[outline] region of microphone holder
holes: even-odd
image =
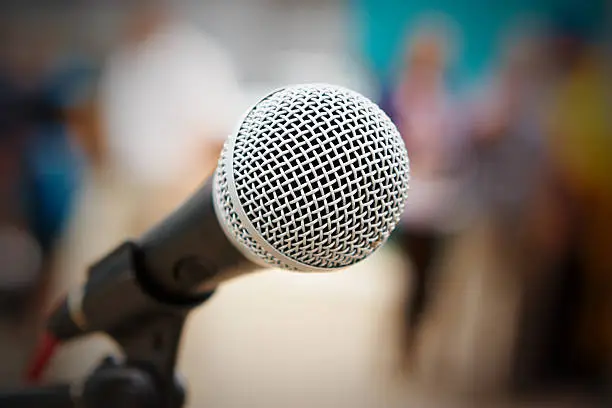
[[[176,363],[181,336],[186,317],[192,308],[178,307],[172,308],[160,303],[159,308],[154,308],[145,316],[106,333],[119,345],[123,352],[123,358],[108,356],[84,379],[71,384],[52,385],[37,387],[28,387],[11,391],[0,390],[0,407],[7,408],[182,408],[186,400],[186,388],[175,371]],[[115,267],[120,264],[136,276],[138,273],[133,251],[136,249],[133,245],[123,245],[110,255]],[[209,299],[215,291],[211,291],[200,297],[200,304]]]

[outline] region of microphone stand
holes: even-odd
[[[124,357],[108,356],[84,379],[75,383],[25,388],[12,391],[0,391],[0,407],[6,408],[183,408],[186,398],[186,387],[177,375],[175,369],[182,331],[189,311],[196,305],[192,304],[187,307],[170,307],[160,302],[157,306],[152,301],[150,309],[136,320],[107,332],[117,343],[123,351]],[[137,276],[138,272],[134,254],[135,249],[134,245],[122,245],[109,256],[106,264],[123,271],[120,276]],[[200,304],[209,299],[214,292],[209,292],[202,295],[199,300]],[[126,283],[134,285],[133,281]]]

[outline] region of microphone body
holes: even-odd
[[[219,283],[240,274],[249,272],[257,268],[255,264],[246,259],[242,254],[227,238],[216,215],[213,200],[214,178],[211,177],[193,196],[167,218],[142,236],[137,242],[140,252],[140,260],[142,268],[153,284],[159,287],[159,291],[165,296],[174,299],[174,303],[183,301],[215,288]]]
[[[89,332],[102,331],[112,334],[138,326],[140,322],[162,315],[182,315],[208,298],[220,283],[235,276],[260,268],[272,267],[301,272],[329,272],[347,267],[363,260],[384,243],[400,219],[408,193],[409,171],[408,156],[402,139],[395,126],[379,107],[358,93],[340,87],[323,84],[292,85],[272,92],[248,110],[225,144],[215,174],[180,208],[137,240],[123,244],[92,267],[86,285],[79,290],[71,292],[50,318],[48,329],[58,340],[67,340]]]

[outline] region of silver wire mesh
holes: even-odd
[[[245,117],[236,134],[230,136],[234,144],[232,157],[234,182],[239,202],[232,202],[224,159],[228,152],[228,141],[222,153],[216,177],[216,192],[222,220],[233,238],[259,259],[272,266],[295,270],[299,270],[272,255],[251,236],[236,214],[236,206],[240,206],[261,238],[283,255],[302,264],[319,268],[336,268],[351,265],[367,257],[386,240],[399,221],[408,192],[409,166],[406,149],[395,126],[382,110],[362,95],[346,89],[329,85],[300,85],[285,88],[270,95],[258,103]]]

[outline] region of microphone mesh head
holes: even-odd
[[[400,219],[408,193],[409,163],[405,146],[394,124],[380,108],[360,94],[337,86],[312,84],[287,87],[270,94],[249,110],[236,130],[225,143],[215,176],[214,200],[218,218],[227,235],[247,257],[261,265],[300,271],[315,271],[345,267],[364,259],[384,243]]]

